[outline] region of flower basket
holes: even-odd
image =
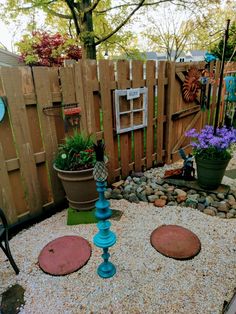
[[[95,202],[98,198],[98,194],[96,188],[96,184],[93,177],[93,170],[96,160],[95,152],[93,147],[94,143],[91,137],[77,132],[76,130],[73,136],[66,138],[64,144],[59,145],[58,153],[54,161],[54,168],[57,172],[58,176],[61,180],[63,186],[66,193],[66,196],[69,202],[69,206],[73,209],[81,211],[95,209]]]
[[[193,154],[195,157],[197,168],[197,172],[198,182],[199,186],[205,189],[212,190],[216,189],[220,185],[224,175],[227,166],[231,157],[232,145],[236,143],[236,130],[232,128],[228,128],[224,127],[216,129],[216,132],[214,132],[213,126],[206,125],[199,133],[194,128],[185,133],[186,137],[190,137],[194,140],[191,143],[193,150]]]
[[[228,164],[231,158],[230,158],[226,160],[212,160],[202,159],[196,156],[195,161],[196,159],[197,173],[197,179],[199,186],[205,189],[213,190],[217,189],[221,182]]]

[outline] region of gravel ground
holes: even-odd
[[[111,255],[111,261],[117,266],[117,274],[111,279],[101,279],[96,273],[97,266],[101,263],[101,250],[95,247],[92,242],[93,237],[97,232],[96,224],[70,226],[66,225],[66,210],[61,212],[42,222],[22,231],[10,241],[11,250],[16,262],[20,269],[20,273],[17,277],[0,249],[0,295],[9,287],[17,283],[25,288],[25,305],[19,313],[36,314],[119,313],[153,313],[220,314],[223,306],[224,300],[228,301],[232,298],[236,277],[236,220],[208,216],[195,209],[174,206],[161,208],[142,202],[138,204],[130,203],[124,200],[117,201],[113,200],[111,204],[111,208],[122,210],[123,214],[119,222],[112,220],[112,230],[117,233],[118,239],[114,247],[110,249]],[[67,276],[55,277],[43,273],[38,266],[38,256],[43,247],[50,241],[65,235],[75,235],[82,236],[92,244],[92,256],[86,265],[78,271]],[[201,251],[194,259],[186,261],[179,261],[162,256],[150,244],[150,235],[153,230],[163,224],[176,224],[187,228],[194,232],[200,239],[202,247]],[[225,177],[223,183],[236,187],[236,180]],[[227,169],[235,168],[236,163],[234,158]],[[170,166],[166,166],[159,169],[160,175]]]

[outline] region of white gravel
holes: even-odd
[[[13,255],[20,269],[20,273],[17,277],[0,249],[0,294],[13,284],[18,283],[26,289],[25,296],[26,303],[21,313],[33,314],[112,313],[158,313],[214,314],[221,313],[224,300],[229,301],[233,294],[236,276],[236,245],[235,219],[222,219],[206,215],[194,209],[177,207],[156,208],[151,204],[141,203],[135,205],[123,200],[111,202],[113,208],[121,210],[125,212],[119,221],[112,220],[112,230],[118,234],[118,241],[111,250],[111,261],[117,266],[117,273],[112,279],[102,279],[96,274],[96,270],[101,261],[101,250],[95,247],[92,242],[93,237],[97,232],[96,224],[70,226],[66,226],[66,211],[61,212],[48,219],[21,232],[10,241],[10,245]],[[42,248],[50,241],[64,235],[79,235],[88,240],[92,246],[92,255],[88,263],[80,270],[67,276],[55,277],[43,273],[37,265],[38,256]],[[179,261],[165,257],[157,252],[150,244],[150,235],[153,230],[163,224],[176,224],[187,228],[194,232],[200,239],[202,246],[201,252],[194,259],[186,261]]]

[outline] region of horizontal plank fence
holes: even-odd
[[[202,112],[198,104],[187,104],[183,102],[181,91],[181,79],[192,64],[178,64],[162,61],[157,64],[154,60],[144,63],[140,61],[119,61],[115,63],[108,60],[103,60],[98,63],[91,60],[82,60],[76,64],[65,68],[25,67],[0,68],[0,94],[6,101],[7,112],[0,126],[0,206],[4,209],[11,224],[26,220],[41,213],[52,205],[56,205],[63,201],[65,196],[60,182],[53,168],[53,161],[59,144],[63,142],[64,137],[73,133],[73,127],[65,127],[64,110],[61,105],[81,106],[81,116],[78,128],[80,132],[94,135],[95,140],[104,140],[109,161],[108,166],[110,183],[120,178],[125,177],[133,171],[139,172],[165,162],[175,161],[178,157],[176,153],[179,147],[188,145],[184,137],[184,131],[191,127],[200,127],[210,119],[211,109],[207,112]],[[115,90],[126,90],[131,88],[147,88],[147,126],[117,135],[116,124],[114,96]],[[131,114],[130,103],[126,97],[121,97],[120,106],[125,113],[121,118],[124,125],[129,125],[130,121],[135,125],[143,118],[138,109]],[[133,108],[140,108],[143,104],[140,99],[134,99],[132,104]],[[212,91],[212,100],[214,103],[217,86]],[[196,62],[196,66],[202,69],[205,65]]]

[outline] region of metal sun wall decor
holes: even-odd
[[[200,81],[201,73],[195,66],[193,66],[189,69],[184,81],[182,91],[183,99],[188,103],[192,102],[197,98],[201,85]]]
[[[104,261],[100,264],[97,270],[98,275],[103,278],[109,278],[115,275],[116,271],[115,267],[109,260],[110,255],[108,251],[109,247],[113,246],[116,242],[116,235],[110,229],[111,223],[107,219],[111,218],[112,212],[109,201],[105,199],[104,194],[106,185],[106,181],[108,174],[106,166],[104,160],[104,144],[100,141],[97,145],[93,145],[96,153],[96,159],[97,161],[94,167],[93,175],[96,182],[97,190],[99,194],[99,199],[96,203],[96,210],[95,215],[99,221],[97,225],[99,232],[95,235],[93,240],[95,245],[103,249],[102,257]]]

